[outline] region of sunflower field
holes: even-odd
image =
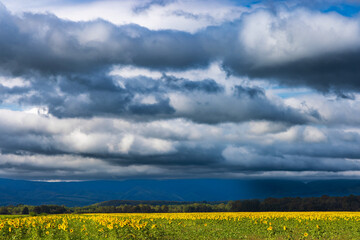
[[[356,212],[262,212],[256,213],[243,212],[239,213],[161,213],[139,214],[79,214],[36,216],[0,216],[0,239],[103,239],[212,239],[360,239],[360,213]]]

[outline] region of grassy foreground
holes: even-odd
[[[136,214],[116,214],[54,215],[30,217],[16,216],[0,216],[0,239],[119,239],[360,239],[360,213],[354,212],[268,212],[266,213],[190,213]]]

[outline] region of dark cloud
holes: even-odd
[[[360,88],[360,52],[358,19],[335,14],[285,8],[281,11],[276,4],[271,7],[263,7],[243,15],[239,19],[192,33],[169,30],[155,31],[135,25],[118,26],[102,20],[83,22],[66,21],[50,14],[33,14],[13,15],[0,4],[0,76],[6,76],[5,82],[16,77],[23,79],[24,83],[11,86],[0,82],[0,102],[24,109],[39,107],[45,113],[32,114],[19,111],[0,109],[0,175],[4,169],[15,175],[25,173],[32,177],[53,175],[58,178],[79,177],[106,178],[110,176],[213,176],[237,174],[259,174],[273,171],[340,173],[344,171],[360,171],[360,166],[356,160],[360,158],[357,110],[357,93]],[[188,69],[204,69],[213,61],[220,62],[229,75],[265,80],[289,86],[307,86],[323,92],[335,93],[339,98],[322,103],[334,107],[323,110],[315,104],[299,104],[293,99],[282,100],[273,96],[257,82],[234,83],[235,79],[200,78],[195,80],[174,76]],[[114,65],[142,67],[163,72],[157,79],[143,76],[127,77],[110,73]],[[171,1],[150,1],[135,8],[134,12],[145,11],[153,5],[166,5]],[[175,14],[194,19],[206,17],[189,15],[184,11]]]
[[[99,20],[87,22],[73,22],[60,19],[52,15],[46,15],[25,13],[20,17],[10,14],[3,6],[1,10],[0,43],[0,69],[20,75],[33,70],[52,75],[77,72],[87,72],[117,64],[132,65],[164,70],[168,69],[179,70],[203,67],[216,60],[222,60],[224,68],[231,74],[276,81],[282,84],[297,86],[309,86],[324,92],[340,89],[344,91],[359,91],[359,79],[360,74],[359,67],[360,46],[355,43],[360,34],[356,31],[358,23],[356,18],[348,18],[332,13],[323,13],[307,11],[287,10],[290,17],[280,18],[281,11],[269,11],[263,9],[244,15],[238,20],[215,27],[209,27],[194,34],[170,30],[154,31],[135,25],[117,26],[105,21]],[[323,31],[324,39],[339,38],[338,42],[328,41],[322,46],[316,36],[311,36],[314,30],[319,28]],[[309,35],[319,47],[311,53],[314,47],[302,38],[303,35]],[[256,19],[261,19],[256,30],[250,27]],[[266,33],[260,31],[267,23],[272,27]],[[259,46],[255,48],[251,42],[247,38],[259,41]],[[323,26],[338,23],[333,30]],[[283,34],[288,36],[285,42],[281,43]],[[275,41],[275,45],[270,47],[271,41]],[[188,83],[188,88],[196,87]],[[317,19],[311,25],[312,18]],[[300,31],[294,31],[298,27]]]
[[[17,174],[34,171],[53,173],[63,172],[65,178],[76,172],[80,178],[89,175],[89,167],[96,164],[98,168],[94,177],[107,178],[109,172],[117,167],[126,169],[133,165],[143,169],[154,168],[160,170],[152,173],[145,171],[148,176],[168,176],[168,172],[173,172],[175,176],[203,176],[208,177],[215,176],[221,172],[223,177],[239,174],[251,175],[263,172],[271,173],[276,171],[297,172],[316,172],[321,175],[329,172],[338,173],[346,171],[360,171],[360,165],[356,160],[360,155],[358,147],[360,140],[359,134],[353,133],[351,142],[347,133],[330,130],[326,133],[327,139],[321,141],[309,142],[309,138],[302,139],[305,129],[299,127],[296,140],[279,140],[268,143],[269,136],[261,136],[263,142],[252,142],[244,136],[244,144],[231,144],[218,137],[210,137],[205,134],[202,138],[197,140],[183,139],[177,142],[176,151],[170,152],[143,154],[139,148],[140,152],[132,151],[125,153],[117,153],[102,149],[84,149],[78,152],[70,149],[66,151],[54,139],[55,135],[49,136],[37,134],[38,139],[43,138],[43,143],[31,137],[31,131],[23,131],[21,135],[0,142],[0,148],[9,150],[1,152],[0,164],[3,169],[15,169]],[[90,137],[92,129],[86,132],[86,126],[92,120],[86,120],[83,130]],[[239,126],[221,126],[227,131],[233,131]],[[16,146],[17,151],[11,151],[10,145]],[[67,161],[59,161],[59,159],[71,159]],[[44,142],[50,143],[46,148]],[[117,134],[113,129],[112,134]],[[127,128],[128,132],[133,130]],[[1,136],[5,136],[3,131]],[[98,128],[96,131],[101,132]]]
[[[337,90],[348,91],[359,91],[360,85],[358,80],[360,76],[359,66],[360,54],[360,47],[359,43],[360,35],[359,22],[358,18],[348,18],[333,12],[325,13],[296,8],[292,10],[275,9],[277,11],[270,11],[266,9],[262,9],[243,16],[234,26],[227,26],[239,35],[235,38],[239,41],[233,46],[233,52],[224,53],[223,66],[228,73],[253,78],[259,78],[271,81],[277,82],[281,85],[294,86],[307,86],[323,92],[332,92]],[[218,31],[229,32],[223,25]]]
[[[264,96],[258,97],[249,97],[253,91],[252,89],[249,94],[247,93],[240,97],[221,97],[215,98],[208,96],[201,98],[198,96],[191,99],[186,102],[186,107],[177,111],[176,116],[179,117],[184,117],[199,123],[216,124],[230,122],[242,122],[250,120],[264,120],[284,122],[292,124],[304,124],[318,120],[314,114],[304,113],[298,111],[286,106],[280,104],[280,105],[274,103]]]
[[[217,82],[212,79],[207,79],[200,81],[192,81],[182,78],[177,78],[173,76],[169,76],[164,74],[163,75],[161,79],[163,80],[165,85],[167,86],[171,89],[185,91],[201,91],[209,93],[218,93],[223,92],[224,88],[220,85],[216,83]]]
[[[151,154],[147,155],[131,154],[115,154],[111,155],[107,154],[106,155],[96,154],[82,154],[81,156],[85,157],[89,157],[100,158],[105,161],[113,165],[120,166],[127,166],[132,164],[139,165],[149,165],[161,167],[177,168],[182,168],[191,167],[195,168],[208,167],[215,167],[221,165],[223,162],[223,158],[221,154],[222,147],[218,146],[214,147],[210,149],[199,146],[199,147],[195,149],[190,147],[183,143],[177,150],[177,152],[168,154]]]
[[[355,95],[351,92],[345,92],[338,90],[334,90],[335,95],[339,98],[342,99],[346,99],[355,100]]]
[[[133,93],[116,86],[111,78],[100,73],[95,73],[88,75],[76,75],[62,76],[51,79],[45,79],[41,75],[32,80],[32,94],[27,94],[20,96],[18,102],[24,106],[46,106],[51,114],[60,118],[79,117],[90,117],[98,115],[117,115],[122,114],[127,111],[127,106],[131,101],[133,97]]]
[[[159,6],[163,7],[171,3],[175,2],[175,0],[150,0],[152,1],[147,1],[143,3],[138,4],[134,7],[133,8],[134,13],[140,13],[149,9],[150,8],[154,6]]]
[[[0,101],[4,100],[9,96],[13,95],[22,94],[27,92],[31,90],[31,88],[27,87],[11,87],[13,88],[6,87],[0,84],[0,96],[3,96],[3,99],[0,99]]]
[[[151,104],[134,104],[129,106],[130,112],[136,115],[149,115],[166,114],[170,114],[170,115],[176,112],[174,108],[170,106],[170,104],[169,99],[158,99],[157,103]]]
[[[196,81],[165,75],[158,79],[153,79],[141,76],[130,78],[126,78],[108,75],[106,70],[87,73],[69,74],[49,77],[42,75],[34,75],[28,80],[32,86],[9,88],[2,88],[1,95],[5,100],[15,96],[14,104],[19,104],[23,106],[39,106],[46,107],[51,115],[61,118],[87,118],[99,116],[112,117],[120,117],[137,121],[151,121],[161,119],[185,118],[198,123],[217,124],[225,122],[242,122],[250,120],[265,120],[286,122],[292,124],[303,124],[319,120],[319,116],[315,115],[311,112],[301,112],[292,108],[268,99],[260,88],[243,87],[239,85],[235,87],[233,96],[225,93],[223,86],[210,79]],[[146,99],[151,97],[150,102]]]
[[[152,31],[136,25],[117,26],[105,21],[99,20],[88,22],[74,22],[62,20],[52,15],[46,15],[25,13],[20,17],[11,14],[5,9],[1,7],[0,44],[0,65],[3,70],[11,71],[19,74],[27,71],[34,70],[52,74],[57,74],[67,72],[77,72],[93,70],[112,64],[130,64],[155,68],[169,69],[173,68],[180,69],[197,66],[206,66],[211,58],[203,48],[200,39],[189,33],[168,30],[160,31]]]
[[[335,171],[333,172],[344,171],[359,170],[360,164],[355,160],[360,158],[360,154],[357,145],[360,140],[359,135],[354,133],[347,133],[330,130],[326,132],[326,137],[314,134],[314,129],[309,130],[299,128],[293,140],[284,141],[280,139],[269,145],[259,146],[258,143],[253,144],[248,143],[238,146],[230,146],[223,151],[223,155],[228,163],[239,170],[256,171]]]
[[[260,128],[252,123],[211,125],[197,124],[183,120],[167,120],[148,122],[136,122],[104,118],[78,119],[63,119],[7,110],[0,110],[0,165],[10,174],[10,168],[13,175],[31,173],[33,178],[41,176],[54,176],[65,179],[74,174],[79,178],[108,178],[109,174],[116,177],[124,174],[148,176],[167,176],[171,172],[175,176],[196,176],[213,177],[222,172],[222,177],[237,174],[253,175],[266,172],[270,174],[275,171],[300,172],[310,172],[317,171],[323,174],[330,172],[356,171],[360,170],[357,160],[360,156],[359,148],[360,136],[356,133],[317,127],[285,125],[273,132],[274,124],[269,124],[262,134],[252,133]]]
[[[323,92],[336,91],[335,89],[341,89],[344,91],[359,91],[360,87],[360,83],[358,80],[360,77],[360,49],[354,49],[348,52],[345,52],[329,54],[325,54],[315,57],[299,59],[299,60],[266,66],[256,66],[256,62],[249,62],[240,57],[241,58],[229,58],[224,63],[225,68],[237,75],[245,75],[254,78],[272,79],[279,82],[280,84],[292,86],[309,86]]]
[[[253,88],[245,87],[238,85],[234,87],[234,92],[235,96],[242,97],[243,97],[243,95],[247,96],[251,98],[261,97],[265,97],[264,91],[262,89],[258,88]]]

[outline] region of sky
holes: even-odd
[[[175,178],[240,178],[244,179],[273,178],[306,179],[360,178],[360,1],[315,1],[147,0],[129,1],[101,0],[0,0],[0,178],[40,180],[82,180],[148,178],[162,179]]]

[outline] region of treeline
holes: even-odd
[[[57,214],[72,213],[73,211],[72,209],[64,206],[52,205],[31,206],[25,205],[18,205],[14,206],[10,205],[11,206],[6,206],[0,207],[0,215],[30,215],[51,214]]]
[[[54,205],[29,206],[25,205],[9,206],[0,207],[0,214],[27,215],[55,214],[74,213],[141,213],[196,212],[232,212],[285,211],[360,211],[360,196],[351,195],[343,197],[331,197],[327,196],[303,198],[293,198],[289,197],[283,198],[268,198],[264,200],[241,200],[218,203],[209,203],[205,202],[161,205],[157,205],[152,202],[149,204],[144,203],[138,204],[122,204],[118,206],[111,206],[98,204],[84,207],[70,207]]]
[[[231,205],[229,201],[227,204],[223,203],[218,204],[200,203],[183,204],[169,205],[152,205],[148,204],[128,205],[128,204],[117,206],[93,206],[95,205],[84,207],[77,207],[73,208],[74,212],[79,213],[161,213],[192,212],[223,212],[230,211]]]
[[[333,197],[325,196],[319,197],[299,198],[268,198],[262,201],[254,200],[235,201],[232,205],[231,211],[360,211],[360,196],[349,195],[351,196],[339,197]]]
[[[171,205],[150,205],[146,204],[130,205],[127,204],[119,206],[98,206],[94,205],[83,207],[69,207],[54,205],[28,206],[29,205],[6,206],[0,207],[0,215],[28,215],[28,214],[33,216],[38,215],[54,214],[87,213],[158,213],[181,212],[220,212],[229,211],[231,205],[222,203],[222,204],[213,205],[204,203],[191,203],[193,204]]]

